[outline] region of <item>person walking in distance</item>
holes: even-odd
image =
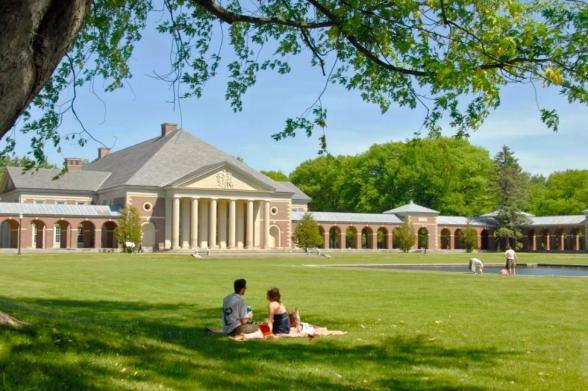
[[[508,271],[509,275],[516,275],[516,265],[517,257],[515,252],[511,247],[508,243],[505,253],[506,264],[506,268]]]

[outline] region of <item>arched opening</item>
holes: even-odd
[[[542,251],[547,251],[549,248],[550,235],[548,230],[542,230],[538,236],[537,239],[537,250]]]
[[[115,234],[115,230],[117,226],[114,222],[108,221],[110,222],[105,222],[102,226],[102,239],[101,248],[118,248],[116,241]]]
[[[59,220],[54,224],[53,231],[53,248],[61,248],[63,249],[68,248],[69,239],[70,233],[69,234],[70,225],[67,221]]]
[[[0,248],[18,248],[19,223],[17,221],[10,219],[3,221],[0,225]]]
[[[388,231],[385,227],[380,227],[377,232],[376,234],[377,240],[377,248],[380,249],[387,249],[388,247],[387,239],[388,235]]]
[[[551,236],[551,246],[550,246],[552,251],[563,251],[564,249],[564,236],[565,234],[563,229],[556,229],[555,234]]]
[[[445,228],[441,230],[440,237],[440,246],[442,250],[447,250],[451,249],[451,234],[449,229]]]
[[[279,248],[281,247],[280,242],[280,228],[274,225],[270,227],[269,236],[269,248]]]
[[[364,227],[361,232],[361,248],[364,249],[368,249],[372,248],[372,240],[373,242],[372,233],[372,229],[368,227]]]
[[[155,245],[155,227],[153,223],[149,222],[142,224],[142,247],[152,249]]]
[[[454,249],[465,249],[464,237],[463,232],[461,229],[456,229],[454,233]]]
[[[339,228],[337,227],[331,227],[329,230],[329,247],[332,248],[340,248],[340,244],[341,232]]]
[[[429,240],[429,236],[428,231],[426,228],[423,227],[418,230],[418,248],[421,249],[428,249],[429,245],[428,244]]]
[[[350,249],[357,248],[356,243],[357,229],[354,227],[348,227],[346,230],[345,239],[346,243],[345,244],[345,248]]]
[[[46,229],[46,225],[43,221],[39,220],[33,220],[31,224],[32,242],[32,248],[40,249],[45,248]]]
[[[319,225],[319,232],[322,239],[321,244],[320,243],[319,248],[325,248],[325,231],[323,227]]]
[[[565,231],[564,234],[565,236],[564,241],[564,250],[567,251],[574,251],[576,246],[576,237],[575,230],[571,229],[573,230]]]
[[[524,249],[527,251],[534,251],[534,242],[536,247],[536,234],[535,230],[530,229],[532,230],[527,231],[524,236]]]
[[[400,229],[401,228],[394,228],[393,231],[393,249],[400,249],[400,244],[398,240],[398,233]]]
[[[77,248],[94,248],[95,240],[95,228],[94,224],[88,221],[85,221],[78,225],[77,232]]]
[[[480,234],[481,250],[488,250],[489,248],[489,233],[487,229],[483,229]]]

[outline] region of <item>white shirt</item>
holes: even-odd
[[[514,260],[515,258],[515,251],[511,249],[510,249],[505,252],[505,258],[508,260]]]

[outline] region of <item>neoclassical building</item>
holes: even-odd
[[[292,183],[275,181],[173,124],[164,123],[157,137],[118,151],[100,147],[95,161],[83,165],[81,159],[66,159],[66,172],[61,175],[59,170],[47,168],[25,173],[18,167],[7,167],[0,183],[0,248],[41,249],[114,249],[119,247],[114,237],[121,209],[130,204],[138,209],[142,223],[144,249],[186,251],[203,248],[222,251],[293,249],[293,231],[306,211],[310,198]],[[460,232],[469,226],[478,231],[478,248],[485,250],[495,249],[492,233],[496,224],[491,214],[469,219],[458,216],[443,216],[437,211],[412,203],[378,214],[311,212],[319,225],[325,242],[322,247],[332,249],[395,249],[394,232],[407,218],[411,220],[419,238],[416,248],[435,250],[454,250],[463,248]],[[532,216],[522,244],[527,251],[585,251],[588,228],[588,209],[584,215],[537,217]]]
[[[7,167],[1,186],[0,216],[3,222],[0,232],[1,247],[18,247],[18,241],[22,248],[114,248],[113,231],[116,227],[120,209],[126,205],[132,205],[138,209],[143,225],[143,246],[147,249],[189,249],[200,248],[223,249],[250,249],[291,248],[291,215],[293,211],[305,210],[310,199],[292,184],[274,181],[238,160],[171,124],[161,125],[161,134],[154,138],[113,153],[108,148],[99,148],[97,159],[83,166],[80,159],[66,159],[67,172],[60,177],[57,169],[42,169],[32,172],[23,172],[21,168]]]

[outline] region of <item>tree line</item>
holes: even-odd
[[[588,207],[588,170],[570,170],[555,172],[547,176],[533,175],[523,170],[513,152],[506,146],[492,158],[487,149],[472,145],[466,138],[442,137],[431,137],[400,142],[375,144],[365,152],[357,155],[325,155],[303,162],[288,175],[278,171],[264,171],[265,174],[277,180],[289,180],[312,198],[309,209],[319,211],[378,213],[400,206],[410,201],[432,208],[445,215],[476,216],[497,210],[511,215],[515,212],[525,211],[538,216],[580,214]],[[513,215],[506,220],[517,220]]]

